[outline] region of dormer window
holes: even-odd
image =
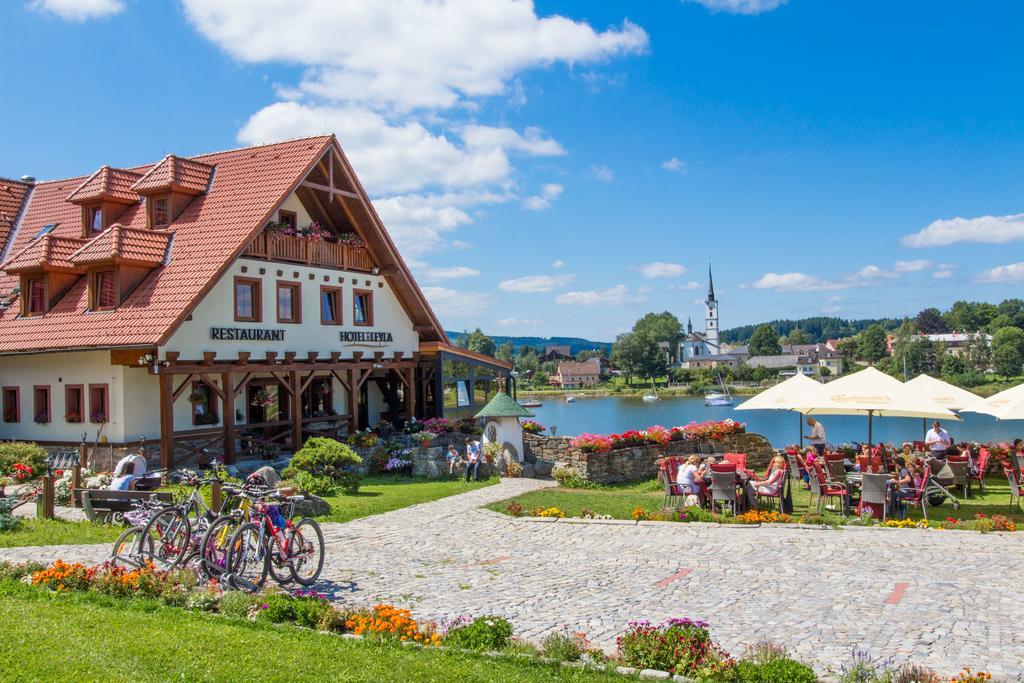
[[[28,316],[41,315],[45,313],[47,308],[47,303],[45,279],[39,276],[38,278],[28,278],[26,281],[25,304],[23,315]]]
[[[170,198],[166,195],[161,196],[156,196],[152,198],[151,221],[151,227],[154,228],[166,227],[170,222]]]
[[[92,304],[91,309],[95,311],[111,310],[117,307],[118,303],[116,274],[114,270],[102,270],[93,272],[91,294]]]
[[[97,234],[103,231],[103,211],[101,206],[89,207],[87,214],[88,216],[88,222],[87,227],[89,234]]]

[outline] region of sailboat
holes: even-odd
[[[655,402],[659,400],[659,396],[657,394],[656,387],[652,378],[651,391],[645,394],[642,398],[643,401],[648,402]]]
[[[719,384],[722,390],[721,392],[712,392],[705,395],[705,406],[733,406],[733,400],[729,391],[728,387],[724,382],[720,373],[718,373]]]
[[[576,397],[572,394],[570,393],[565,396],[565,402],[568,403],[573,403],[576,401]]]

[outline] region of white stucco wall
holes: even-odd
[[[341,358],[351,358],[354,351],[360,351],[367,357],[380,350],[389,358],[398,350],[409,356],[418,349],[418,336],[405,312],[383,277],[338,270],[242,258],[234,263],[192,313],[191,320],[185,322],[159,351],[162,359],[167,351],[178,351],[182,360],[200,360],[204,351],[216,351],[218,358],[229,360],[237,358],[239,352],[249,351],[254,359],[262,358],[268,351],[282,353],[293,350],[302,357],[311,350],[328,357],[331,352],[341,352]],[[234,322],[234,277],[261,279],[262,298],[262,323]],[[302,323],[277,323],[276,294],[278,281],[301,283]],[[260,341],[216,340],[211,338],[211,327],[262,330],[284,330],[284,341]],[[341,287],[343,325],[321,325],[320,289],[322,285]],[[373,291],[373,326],[353,326],[353,289]],[[390,332],[393,340],[389,343],[363,343],[341,342],[340,331]]]
[[[0,422],[0,440],[23,440],[53,442],[80,442],[82,432],[86,431],[89,442],[94,441],[100,425],[88,422],[88,384],[108,384],[109,419],[103,428],[102,437],[111,442],[123,443],[125,431],[124,367],[111,365],[109,351],[94,351],[8,356],[0,356],[0,386],[20,386],[20,423]],[[83,385],[85,421],[81,423],[65,423],[65,385]],[[33,405],[33,389],[34,385],[50,385],[51,423],[38,425],[34,422]]]
[[[489,442],[488,433],[490,425],[495,426],[495,442],[504,445],[512,445],[516,450],[516,455],[519,462],[523,462],[524,458],[523,430],[519,419],[515,417],[503,417],[499,418],[489,417],[485,421],[483,443]],[[506,448],[506,456],[509,453]]]

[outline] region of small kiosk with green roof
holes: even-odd
[[[523,430],[519,418],[534,416],[504,391],[499,391],[475,417],[484,420],[483,439],[484,444],[495,442],[502,446],[504,459],[523,463]]]

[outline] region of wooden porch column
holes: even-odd
[[[173,433],[174,429],[173,406],[174,402],[173,391],[173,375],[160,372],[159,377],[160,411],[160,440],[161,468],[172,469],[174,465],[174,457],[173,450],[174,444]]]
[[[358,425],[358,391],[359,371],[356,367],[349,370],[348,394],[349,434],[356,432]]]
[[[416,409],[416,393],[415,370],[413,366],[404,371],[407,378],[404,395],[406,400],[406,419],[411,421],[415,417]]]
[[[292,390],[291,395],[291,405],[293,429],[292,434],[293,451],[296,451],[302,447],[302,437],[303,431],[302,424],[303,416],[302,418],[301,384],[299,372],[295,370],[289,371],[289,377]]]
[[[232,372],[224,372],[221,376],[221,386],[223,394],[222,407],[222,421],[224,437],[223,451],[225,464],[232,464],[236,461],[235,442],[235,410],[234,403],[235,395],[233,377]]]

